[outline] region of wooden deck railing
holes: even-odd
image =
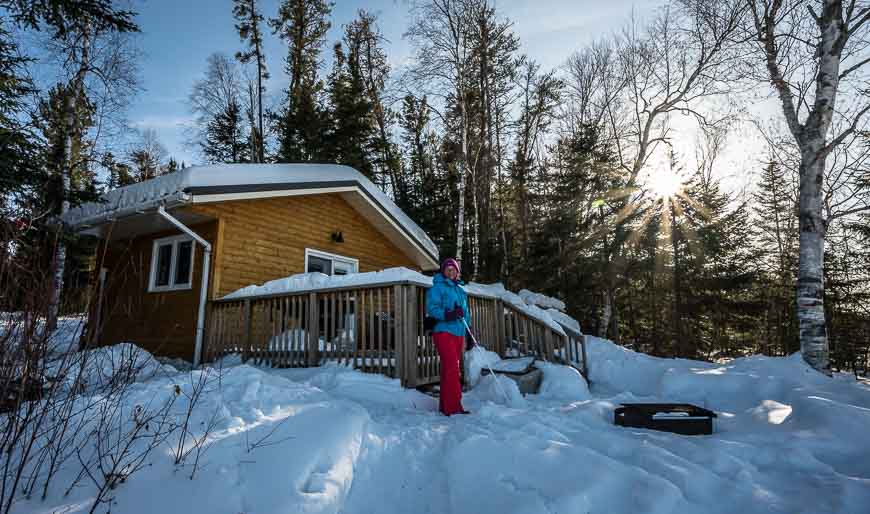
[[[235,299],[216,300],[209,303],[206,340],[206,357],[210,360],[238,352],[245,361],[278,367],[298,367],[315,366],[331,361],[400,379],[404,387],[414,387],[439,381],[440,361],[432,340],[423,331],[426,287],[408,281],[368,286],[322,289],[316,291],[257,296]],[[469,303],[472,331],[480,344],[500,355],[532,355],[547,361],[571,361],[571,355],[578,356],[577,340],[582,347],[582,339],[565,335],[499,299],[469,294]]]

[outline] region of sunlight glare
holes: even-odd
[[[682,177],[678,174],[673,173],[669,171],[662,171],[648,177],[647,184],[650,189],[656,198],[667,199],[676,195],[683,189],[683,182]]]

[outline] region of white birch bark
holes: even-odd
[[[456,259],[461,262],[463,253],[465,218],[465,196],[467,169],[468,141],[468,123],[464,95],[459,93],[460,112],[462,128],[461,155],[459,166],[458,203],[457,210],[457,220]],[[459,78],[460,90],[463,76],[460,71]]]
[[[823,201],[827,157],[834,148],[855,131],[862,116],[870,109],[870,104],[854,114],[851,127],[829,140],[841,79],[868,62],[864,60],[844,71],[840,70],[847,42],[870,18],[870,9],[858,9],[852,1],[845,9],[843,0],[821,0],[821,14],[816,14],[811,3],[799,7],[813,19],[818,34],[797,34],[805,40],[814,41],[814,83],[809,83],[807,89],[814,88],[814,99],[809,103],[806,89],[799,89],[800,97],[796,99],[792,82],[801,78],[793,71],[788,77],[781,64],[790,58],[781,41],[807,25],[797,24],[783,28],[785,16],[780,11],[785,8],[782,1],[749,3],[757,35],[765,60],[768,76],[778,96],[788,127],[800,150],[799,187],[799,266],[796,290],[800,345],[803,359],[816,370],[830,374],[829,348],[824,307],[824,244],[828,221],[824,218]],[[807,108],[806,118],[801,122],[799,113],[802,106]]]
[[[59,170],[61,174],[62,187],[61,194],[62,199],[60,215],[64,214],[70,209],[69,194],[71,187],[71,177],[73,165],[72,158],[72,148],[76,122],[76,109],[78,100],[84,93],[84,81],[89,67],[90,33],[90,26],[86,23],[82,30],[81,37],[81,45],[78,68],[64,99],[64,141]],[[57,239],[51,297],[47,317],[47,329],[53,331],[57,326],[61,296],[64,284],[64,278],[66,259],[66,247],[63,237],[62,227],[57,234]]]

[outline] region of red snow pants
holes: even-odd
[[[461,403],[462,393],[460,381],[460,357],[465,345],[464,337],[454,335],[448,332],[434,332],[432,336],[440,357],[441,367],[441,377],[439,404],[439,410],[447,416],[464,411]]]

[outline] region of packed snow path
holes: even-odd
[[[521,397],[514,387],[506,403],[492,377],[486,377],[464,399],[471,416],[440,417],[436,400],[416,391],[402,389],[396,381],[335,366],[283,370],[261,369],[226,361],[220,387],[209,390],[199,408],[201,420],[218,411],[221,422],[194,480],[189,479],[190,466],[175,467],[169,454],[154,455],[152,463],[114,491],[113,512],[306,513],[470,513],[827,513],[866,514],[870,509],[870,388],[843,374],[828,380],[806,367],[797,355],[786,358],[751,357],[720,366],[692,361],[657,359],[627,351],[607,341],[595,340],[589,346],[593,392],[572,369],[545,364],[542,394]],[[685,400],[719,412],[713,436],[694,437],[613,426],[613,410],[620,402]],[[88,512],[93,491],[81,486],[68,497],[57,494],[44,501],[21,501],[12,511],[21,513]],[[169,372],[139,378],[134,403],[165,394],[197,373]]]

